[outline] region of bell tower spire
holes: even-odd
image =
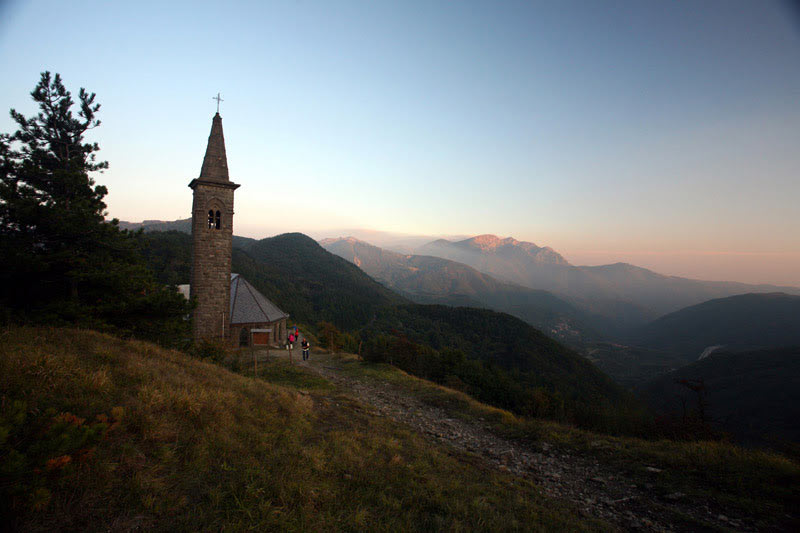
[[[208,141],[207,147],[200,174],[200,179],[222,182],[230,182],[229,178],[222,122],[221,116],[217,112],[212,120],[212,126]]]
[[[193,191],[192,224],[193,250],[191,285],[191,297],[197,301],[193,316],[193,340],[214,339],[225,341],[229,333],[231,259],[234,192],[239,185],[231,182],[229,178],[221,116],[217,112],[213,118],[205,155],[199,177],[191,181],[189,186]]]

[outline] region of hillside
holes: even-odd
[[[319,243],[327,250],[355,264],[373,278],[418,303],[481,307],[509,313],[567,343],[581,344],[601,336],[592,325],[597,323],[596,317],[591,317],[570,304],[548,292],[499,281],[464,264],[437,257],[401,254],[379,248],[353,238],[325,239]]]
[[[601,370],[620,384],[629,389],[639,386],[656,377],[686,365],[686,360],[673,352],[636,346],[627,345],[609,342],[597,342],[584,346],[585,356]]]
[[[315,324],[322,320],[330,321],[344,329],[358,329],[370,320],[377,309],[384,306],[407,303],[405,299],[375,281],[352,264],[337,256],[326,251],[314,240],[302,234],[292,233],[260,240],[250,244],[245,251],[240,249],[233,255],[234,270],[240,273],[265,295],[277,302],[296,319],[308,323]]]
[[[273,365],[268,375],[289,384],[282,386],[230,372],[224,368],[142,342],[129,342],[88,331],[27,328],[3,331],[0,346],[0,389],[3,408],[0,412],[0,529],[7,531],[181,531],[376,530],[417,531],[474,529],[505,530],[524,524],[535,529],[567,531],[606,531],[609,525],[579,517],[572,506],[544,497],[532,482],[487,467],[370,412],[360,402],[325,381]]]
[[[434,305],[407,305],[381,309],[368,329],[363,332],[365,359],[390,362],[414,375],[459,387],[481,401],[527,416],[535,416],[574,423],[582,427],[617,433],[641,435],[651,430],[650,418],[638,401],[583,357],[524,322],[507,314],[480,309]]]
[[[636,332],[635,339],[640,345],[671,351],[682,356],[687,361],[695,361],[707,347],[718,346],[733,348],[772,347],[800,345],[800,296],[778,293],[766,294],[745,294],[712,300],[664,316]]]
[[[235,238],[232,259],[232,271],[242,275],[261,292],[290,314],[291,320],[313,325],[321,321],[329,321],[344,329],[357,329],[370,319],[379,307],[409,302],[405,299],[376,282],[352,264],[324,250],[312,238],[296,233],[258,240]],[[146,233],[140,236],[143,252],[150,266],[163,283],[178,284],[189,282],[191,269],[191,235],[174,232]]]
[[[397,332],[426,347],[418,365],[404,367],[408,371],[428,378],[425,370],[440,359],[440,352],[456,349],[478,364],[464,362],[442,371],[441,380],[452,376],[466,382],[470,391],[484,401],[522,413],[536,412],[543,416],[611,430],[641,432],[636,426],[642,415],[635,401],[584,359],[517,318],[488,310],[421,305],[407,305],[408,301],[379,284],[353,264],[325,250],[310,238],[300,234],[288,234],[246,243],[247,249],[234,248],[233,268],[298,321],[315,330],[320,320],[330,321],[349,334],[347,343],[351,350],[358,350],[359,341],[370,341],[380,334],[396,337]],[[173,272],[189,273],[190,238],[175,232],[142,234],[143,248],[153,267],[167,280],[174,277]]]
[[[480,404],[462,394],[414,378],[385,365],[365,364],[347,356],[321,356],[316,368],[292,366],[276,358],[261,362],[258,374],[237,372],[147,343],[127,341],[89,331],[25,328],[3,330],[0,346],[0,431],[0,529],[27,531],[97,531],[120,530],[171,531],[376,530],[399,531],[464,530],[605,531],[637,529],[648,531],[690,531],[727,528],[789,532],[796,524],[798,465],[783,456],[739,449],[723,443],[680,443],[607,437],[551,423],[517,418],[509,413]]]
[[[737,440],[754,444],[782,445],[781,441],[800,442],[800,347],[732,353],[721,351],[658,378],[644,385],[641,389],[642,394],[656,411],[680,417],[684,415],[684,401],[687,410],[697,411],[697,394],[676,382],[680,380],[703,380],[706,390],[706,413],[716,427],[732,433]]]

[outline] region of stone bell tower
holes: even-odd
[[[239,186],[229,179],[221,116],[218,111],[213,118],[206,152],[199,177],[192,180],[189,186],[193,191],[192,222],[193,252],[190,295],[198,302],[193,315],[193,338],[196,342],[204,339],[224,341],[228,334],[230,322],[230,299],[232,232],[234,192]]]

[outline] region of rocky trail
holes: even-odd
[[[301,362],[339,386],[351,392],[376,411],[378,415],[387,417],[433,439],[446,444],[462,452],[478,456],[494,469],[531,479],[549,496],[569,501],[583,516],[605,520],[624,530],[665,532],[674,531],[698,531],[699,523],[704,525],[699,530],[756,531],[756,526],[745,517],[741,517],[707,502],[697,501],[681,493],[660,496],[651,491],[652,484],[632,480],[625,474],[586,456],[560,450],[544,442],[536,443],[505,439],[493,432],[488,424],[455,418],[443,409],[425,404],[408,391],[386,382],[346,375],[333,362],[319,361],[316,357],[307,363]],[[655,477],[662,471],[650,466],[647,470]]]

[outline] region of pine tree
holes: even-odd
[[[5,321],[21,322],[70,323],[119,331],[157,340],[171,345],[169,338],[180,331],[186,306],[179,294],[156,285],[138,253],[133,235],[119,229],[116,220],[105,221],[107,187],[96,185],[90,174],[108,168],[108,162],[96,160],[99,144],[85,142],[86,132],[101,125],[96,115],[100,108],[93,93],[80,89],[77,115],[73,113],[74,102],[59,76],[44,72],[31,95],[40,108],[36,117],[27,118],[12,108],[11,116],[19,127],[16,133],[0,135],[0,250],[5,266],[0,275],[0,282],[4,288],[0,301],[5,307]]]

